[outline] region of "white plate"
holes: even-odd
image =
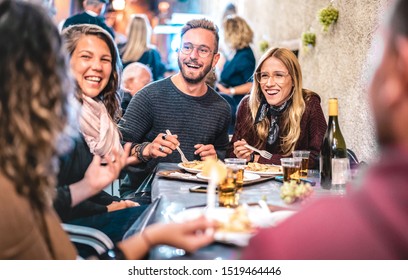
[[[183,169],[188,172],[193,173],[199,173],[203,171],[200,169],[188,168],[182,165],[184,164],[180,163],[178,165],[179,168]]]
[[[269,213],[256,206],[252,207],[248,207],[247,210],[248,216],[254,228],[254,232],[237,232],[215,231],[214,236],[215,240],[219,242],[237,245],[238,246],[244,246],[248,245],[249,239],[256,233],[256,229],[264,227],[275,226],[294,213],[296,211],[285,210]],[[226,223],[229,219],[230,216],[235,210],[231,208],[215,207],[211,212],[206,212],[206,208],[202,207],[197,207],[184,210],[172,216],[172,219],[176,222],[180,223],[186,221],[195,219],[205,214],[206,216],[222,223]]]
[[[251,173],[248,173],[244,172],[244,182],[251,182],[260,178],[260,175]],[[203,175],[202,173],[198,173],[196,176],[197,178],[202,179],[208,180],[210,178],[208,177]]]
[[[283,173],[282,171],[270,172],[253,171],[245,169],[245,172],[248,173],[257,174],[263,177],[267,177],[271,176],[282,175]]]

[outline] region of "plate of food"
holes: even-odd
[[[244,172],[244,178],[243,182],[245,183],[245,182],[247,183],[258,180],[261,176],[257,174],[252,173],[248,173]],[[209,179],[209,177],[204,175],[201,172],[196,175],[197,178],[207,180]]]
[[[178,166],[180,168],[188,172],[193,173],[198,173],[202,172],[204,165],[204,161],[194,160],[195,161],[183,162],[179,163]]]
[[[273,226],[282,221],[295,212],[293,211],[285,210],[285,215],[275,214],[283,211],[272,212],[268,212],[256,206],[246,207],[240,206],[236,208],[230,208],[218,207],[210,209],[203,207],[190,208],[171,216],[175,222],[183,222],[189,220],[195,219],[203,215],[215,221],[216,227],[214,235],[215,240],[218,242],[240,246],[246,246],[251,238],[260,228]]]
[[[269,176],[282,175],[283,173],[282,167],[280,165],[264,164],[259,163],[249,162],[246,167],[245,169],[245,173],[250,173],[257,174],[261,176]]]

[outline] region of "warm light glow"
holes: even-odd
[[[124,10],[126,4],[125,0],[113,0],[112,3],[113,9],[116,10]]]
[[[170,9],[170,4],[167,2],[160,2],[158,6],[159,11],[164,14],[168,13],[169,7]]]

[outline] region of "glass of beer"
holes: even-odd
[[[281,164],[283,171],[283,181],[285,182],[296,181],[296,183],[300,183],[300,175],[301,159],[299,158],[281,158]]]
[[[227,207],[234,208],[238,206],[239,195],[237,185],[237,176],[239,169],[233,166],[227,166],[227,175],[225,179],[218,185],[218,196],[219,206],[223,207]]]
[[[310,151],[302,150],[296,150],[298,151],[293,151],[292,156],[293,154],[293,158],[300,158],[301,160],[300,178],[306,178],[308,175],[308,168]]]
[[[238,193],[242,192],[243,186],[244,176],[244,172],[246,164],[246,160],[245,159],[235,158],[227,158],[223,160],[228,169],[228,167],[230,167],[235,170],[236,170],[236,177],[237,177],[236,181],[237,191]]]

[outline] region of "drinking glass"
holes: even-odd
[[[243,186],[244,176],[244,172],[246,164],[246,160],[245,159],[235,158],[227,158],[223,160],[226,166],[236,170],[237,177],[236,180],[237,191],[238,193],[242,192]]]
[[[281,164],[283,171],[283,181],[285,182],[289,182],[293,180],[297,182],[295,183],[300,183],[300,175],[301,159],[299,158],[281,158]]]
[[[299,158],[301,159],[300,178],[306,178],[308,175],[308,168],[310,151],[302,150],[297,150],[292,153],[293,158]]]
[[[238,206],[240,186],[242,190],[243,174],[245,166],[241,164],[235,163],[236,164],[226,163],[227,171],[227,175],[225,179],[218,186],[218,202],[219,206],[224,207],[229,207],[234,208]]]

